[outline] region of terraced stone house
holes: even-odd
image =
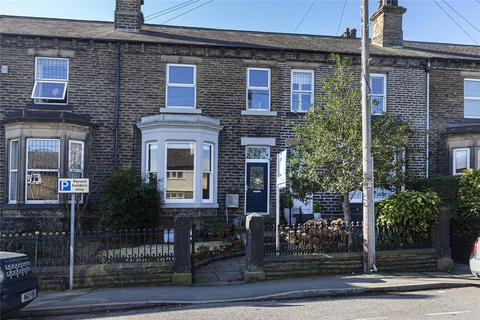
[[[115,22],[87,21],[11,16],[0,16],[0,210],[1,228],[11,230],[60,229],[66,221],[67,198],[57,193],[57,180],[61,177],[90,177],[91,194],[88,200],[89,216],[97,216],[99,199],[104,183],[116,168],[132,168],[144,178],[156,176],[166,200],[162,212],[164,219],[183,212],[202,219],[223,219],[227,210],[230,217],[242,217],[251,211],[274,216],[275,199],[276,154],[288,147],[292,126],[301,119],[313,101],[322,94],[322,81],[331,75],[334,65],[331,53],[338,53],[352,60],[356,71],[360,76],[360,40],[353,35],[341,37],[211,29],[144,24],[141,9],[144,0],[116,0]],[[407,170],[418,176],[460,174],[464,169],[480,165],[480,47],[474,46],[408,41],[403,40],[402,17],[406,10],[395,1],[381,1],[372,17],[373,31],[370,47],[372,96],[380,103],[373,109],[374,117],[389,113],[401,116],[419,134],[410,142],[419,152],[408,156]],[[338,215],[341,211],[339,195],[323,193],[314,196],[322,201],[324,215]],[[234,201],[226,208],[227,194]],[[312,209],[306,204],[304,214]]]

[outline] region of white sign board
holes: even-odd
[[[381,188],[374,188],[374,202],[378,202],[387,198],[394,194],[394,192],[387,189]],[[360,190],[356,190],[349,193],[350,204],[351,203],[361,203],[364,202],[362,198],[363,194]]]
[[[58,192],[61,193],[88,193],[89,191],[89,179],[87,178],[75,179],[62,179],[64,178],[58,180]]]
[[[239,195],[237,194],[227,194],[226,197],[226,207],[229,208],[238,208],[239,206]]]
[[[277,185],[284,185],[286,184],[287,176],[287,150],[285,150],[277,154]]]

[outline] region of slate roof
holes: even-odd
[[[230,30],[144,24],[140,33],[131,33],[114,31],[113,22],[92,21],[28,17],[0,15],[0,34],[5,34],[67,38],[120,41],[132,41],[177,44],[196,45],[205,45],[226,47],[287,50],[295,50],[360,54],[360,38],[352,39],[330,36],[296,34],[265,32]],[[385,48],[374,45],[370,46],[371,55],[427,58],[438,58],[472,60],[480,60],[480,46],[423,42],[411,41],[404,41],[404,48]]]

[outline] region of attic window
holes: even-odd
[[[68,74],[69,64],[69,60],[62,58],[49,58],[37,57],[35,60],[35,83],[33,89],[31,98],[35,99],[35,102],[40,103],[66,103],[67,101]]]

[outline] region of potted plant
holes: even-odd
[[[319,201],[315,201],[313,207],[313,211],[314,219],[321,219],[321,206]]]

